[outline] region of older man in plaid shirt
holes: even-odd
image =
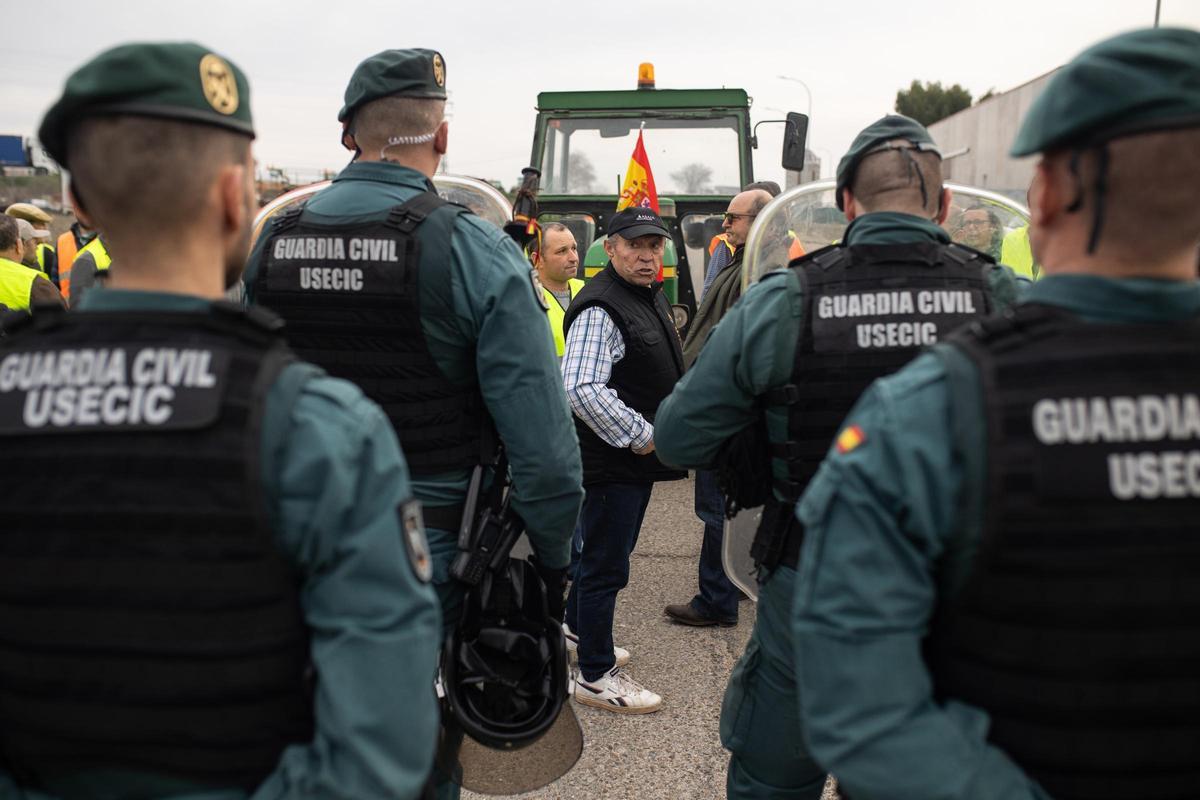
[[[629,557],[635,545],[654,482],[684,478],[687,473],[665,467],[655,454],[653,419],[659,405],[683,373],[683,350],[658,278],[668,230],[656,213],[644,208],[630,208],[616,214],[609,223],[605,249],[610,262],[574,299],[565,319],[566,338],[563,365],[564,386],[574,414],[584,468],[585,499],[581,519],[583,550],[567,604],[566,623],[578,638],[579,674],[573,689],[577,702],[621,713],[650,713],[661,708],[661,697],[639,685],[622,669],[611,636],[617,593],[628,583]]]

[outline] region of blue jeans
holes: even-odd
[[[718,485],[715,471],[697,470],[695,481],[695,513],[704,524],[704,533],[699,562],[699,592],[691,601],[692,608],[703,616],[725,622],[737,622],[740,592],[725,574],[722,558],[724,535],[724,499]]]
[[[580,671],[585,680],[595,681],[615,666],[612,630],[617,594],[628,584],[630,555],[633,551],[654,484],[647,483],[606,483],[587,486],[580,521],[583,543],[580,561],[567,601],[566,621],[579,639],[578,656]]]
[[[576,574],[582,551],[582,521],[578,520],[574,529],[572,538],[571,557],[568,569],[568,577],[573,583],[576,579]],[[570,623],[569,617],[566,621]]]

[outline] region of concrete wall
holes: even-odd
[[[785,182],[784,191],[800,184],[813,182],[820,180],[821,170],[821,160],[812,150],[806,149],[804,166],[802,171],[785,170]]]
[[[930,132],[946,159],[943,164],[944,178],[949,181],[1009,194],[1023,201],[1033,173],[1035,158],[1012,159],[1007,153],[1017,133],[1021,120],[1054,73],[1052,71],[1011,90],[994,96],[930,126]]]

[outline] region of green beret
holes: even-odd
[[[1091,146],[1125,135],[1165,129],[1200,126],[1200,31],[1162,28],[1138,30],[1113,37],[1086,49],[1054,75],[1041,95],[1034,101],[1009,152],[1018,157],[1067,146]]]
[[[941,154],[927,129],[917,121],[902,115],[888,115],[873,123],[858,134],[848,151],[839,162],[836,173],[836,202],[839,209],[844,210],[843,205],[842,190],[851,184],[858,166],[867,155],[886,149],[886,142],[898,139],[908,140],[916,150]]]
[[[371,56],[357,66],[345,91],[344,104],[338,115],[338,121],[346,122],[357,108],[370,101],[389,96],[441,99],[446,99],[446,66],[441,54],[433,50],[421,48],[387,50]]]
[[[235,65],[203,46],[193,43],[140,43],[120,46],[103,52],[79,68],[67,79],[62,95],[43,117],[38,136],[43,147],[55,161],[66,168],[67,146],[71,126],[89,116],[116,114],[155,117],[215,125],[250,136],[254,135],[246,76]]]

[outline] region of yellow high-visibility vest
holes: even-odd
[[[1034,263],[1031,251],[1028,234],[1028,224],[1009,232],[1003,238],[999,262],[1012,268],[1017,274],[1022,275],[1034,280],[1040,277],[1040,267]]]
[[[55,251],[53,246],[47,243],[38,243],[36,250],[36,257],[39,267],[43,273],[46,273],[46,257],[47,253],[53,254]]]
[[[33,282],[41,273],[22,264],[8,259],[0,258],[0,303],[12,310],[28,310],[30,306],[30,298]]]
[[[563,356],[565,348],[565,336],[564,332],[565,310],[551,291],[543,286],[543,292],[548,305],[548,318],[556,349],[556,353],[559,358]],[[577,279],[567,279],[571,298],[573,299],[584,286],[584,281]]]
[[[75,257],[76,259],[85,253],[92,253],[96,265],[97,272],[103,272],[108,270],[112,261],[102,241],[100,236],[96,236],[82,248],[78,252]]]

